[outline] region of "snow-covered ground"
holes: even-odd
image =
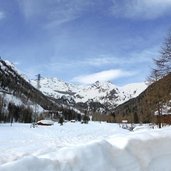
[[[171,150],[170,146],[171,138],[171,127],[167,127],[162,129],[151,129],[148,127],[143,126],[133,132],[130,132],[119,127],[119,125],[115,124],[92,122],[85,124],[67,122],[62,126],[56,123],[52,126],[39,126],[31,129],[29,124],[20,124],[14,123],[12,127],[8,124],[0,124],[0,171],[162,171],[171,171]]]

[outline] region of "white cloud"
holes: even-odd
[[[50,28],[73,20],[79,17],[82,10],[86,7],[92,4],[90,0],[84,1],[86,0],[73,0],[75,1],[67,0],[63,1],[59,0],[54,1],[50,0],[24,0],[22,1],[18,0],[19,5],[24,15],[27,19],[33,18],[40,17],[44,18],[44,23],[46,24],[46,28]]]
[[[78,76],[74,78],[73,79],[72,81],[81,83],[85,84],[89,84],[93,83],[97,81],[109,81],[122,77],[131,76],[135,74],[135,73],[130,72],[121,70],[119,69],[110,69],[112,70],[107,70],[91,74],[88,75],[84,75]]]
[[[17,61],[12,62],[15,64],[13,65],[17,65],[15,66],[20,65],[21,65],[21,62]]]
[[[135,18],[150,19],[154,19],[164,15],[170,12],[171,8],[171,0],[132,0],[126,1],[128,0],[123,0],[122,3],[118,2],[117,0],[113,0],[113,2],[112,13],[117,16],[128,18]]]
[[[146,49],[141,51],[133,52],[126,56],[122,55],[118,56],[105,54],[107,55],[102,55],[99,57],[85,58],[86,59],[76,60],[69,59],[63,60],[56,62],[56,58],[51,61],[47,65],[43,66],[48,69],[50,65],[50,69],[56,71],[60,71],[60,70],[68,68],[68,69],[79,68],[92,67],[99,68],[115,66],[125,67],[125,65],[138,65],[146,63],[147,64],[151,64],[153,58],[157,56],[158,55],[159,47],[151,47],[153,48]]]
[[[76,68],[81,67],[81,68],[84,67],[101,67],[106,65],[115,63],[116,62],[116,58],[106,56],[106,58],[104,55],[103,57],[91,58],[80,59],[78,60],[67,59],[60,62],[55,62],[56,60],[56,58],[49,63],[47,67],[51,66],[51,69],[57,70],[60,69],[78,67]]]
[[[82,64],[92,66],[98,67],[110,65],[120,65],[133,64],[148,63],[152,61],[152,57],[153,58],[157,56],[159,52],[160,46],[155,46],[147,49],[136,51],[130,52],[125,58],[125,55],[118,55],[120,56],[112,55],[108,54],[100,56],[101,57],[92,58],[88,58],[84,60],[81,61],[73,62],[76,63],[78,62],[78,66]]]
[[[34,18],[42,16],[46,16],[48,13],[50,4],[52,4],[52,1],[43,0],[45,1],[39,0],[17,0],[21,11],[22,11],[24,15],[27,19],[32,18]]]
[[[102,55],[104,56],[93,58],[88,58],[82,61],[83,64],[93,66],[102,66],[110,64],[115,62],[115,59],[112,57],[107,56],[109,55]]]
[[[4,12],[0,11],[0,19],[1,21],[4,17],[5,19],[5,15]]]

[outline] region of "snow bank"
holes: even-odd
[[[67,147],[53,149],[53,151],[49,151],[48,153],[35,156],[28,156],[18,160],[4,164],[0,166],[0,171],[15,171],[13,170],[22,171],[85,171],[147,171],[159,171],[163,170],[168,171],[170,170],[171,156],[171,150],[170,146],[171,138],[171,128],[160,130],[143,130],[131,133],[121,134],[119,135],[117,134],[105,140],[101,140],[82,145],[67,146]]]

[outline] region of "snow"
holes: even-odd
[[[38,124],[51,125],[53,125],[55,123],[51,120],[47,120],[43,119],[45,120],[40,120],[36,123]]]
[[[164,104],[160,110],[161,114],[164,115],[171,115],[171,102],[166,103],[168,104]],[[158,115],[158,111],[156,111],[155,110],[154,115]]]
[[[16,98],[18,97],[11,95],[13,94],[3,94],[1,91],[0,94],[4,99],[4,101],[9,102],[7,103],[12,102],[16,105],[21,105],[24,103],[20,100],[22,99]]]
[[[56,78],[41,78],[40,83],[40,90],[46,95],[48,95],[52,97],[59,98],[64,94],[66,95],[72,91],[74,93],[79,87],[80,86],[76,87],[74,85],[67,83],[66,83],[63,81]],[[31,80],[31,84],[35,87],[37,86],[37,81],[35,80]]]
[[[141,92],[142,94],[142,90],[143,92],[147,87],[147,85],[143,82],[139,82],[137,83],[133,83],[125,85],[126,86],[119,87],[120,92],[123,92],[121,93],[120,94],[120,98],[123,99],[124,99],[124,101],[122,100],[118,103],[121,104],[125,101],[129,100],[129,99],[137,97]],[[125,95],[125,99],[124,97]]]
[[[16,106],[20,106],[23,105],[27,107],[29,104],[29,107],[33,109],[34,112],[35,108],[35,104],[32,103],[34,102],[28,101],[27,100],[27,105],[19,98],[18,97],[11,94],[3,94],[3,90],[1,93],[0,91],[0,95],[4,98],[4,101],[6,105],[6,109],[7,111],[8,104],[11,102],[15,104]],[[39,113],[43,112],[44,110],[40,105],[36,104],[36,111]]]
[[[10,66],[12,69],[14,71],[18,74],[24,79],[28,82],[30,82],[30,81],[26,75],[25,74],[21,74],[23,73],[17,68],[16,68],[15,64],[14,64],[11,62],[7,60],[3,61],[7,64],[6,65]],[[3,65],[2,64],[3,68],[1,69],[5,70],[7,68]]]
[[[29,124],[19,124],[15,123],[12,127],[8,124],[0,124],[0,171],[56,171],[112,171],[146,171],[144,170],[153,171],[159,171],[163,170],[168,171],[170,170],[171,156],[170,141],[171,143],[171,127],[167,127],[162,129],[139,129],[136,131],[132,132],[122,129],[116,124],[92,122],[88,124],[81,124],[77,122],[73,123],[68,122],[61,126],[56,123],[52,127],[39,126],[31,129]]]
[[[137,82],[139,83],[134,83],[128,84],[122,87],[119,87],[122,89],[127,92],[130,92],[132,95],[133,92],[131,91],[136,91],[135,94],[137,95],[141,93],[143,89],[144,91],[147,87],[148,86],[144,83],[146,82]]]
[[[111,107],[114,106],[119,105],[123,103],[131,98],[138,96],[147,86],[144,82],[130,84],[120,87],[117,86],[108,81],[109,82],[101,82],[97,81],[93,84],[89,85],[80,85],[68,83],[65,82],[56,78],[41,78],[40,83],[40,91],[46,95],[52,97],[57,98],[64,97],[68,99],[70,101],[71,97],[76,103],[80,102],[84,102],[83,103],[90,101],[99,102],[102,104],[106,104],[107,103],[111,105]],[[31,84],[36,87],[37,86],[37,82],[33,80],[32,79]]]

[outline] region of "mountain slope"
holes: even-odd
[[[30,84],[28,80],[25,79],[10,62],[0,59],[0,122],[10,122],[12,123],[14,119],[17,122],[31,122],[34,120],[38,119],[40,113],[44,111],[45,110],[60,110],[64,108],[56,102],[51,99],[38,90]]]
[[[140,94],[147,86],[143,83],[136,83],[127,85],[123,87],[118,87],[110,82],[100,82],[98,81],[93,84],[85,86],[81,85],[76,85],[68,83],[65,82],[56,78],[42,78],[40,81],[40,91],[41,91],[46,95],[53,98],[58,99],[63,99],[68,100],[69,104],[72,100],[72,104],[81,103],[97,102],[100,103],[110,109],[114,108],[120,104]],[[36,87],[36,81],[32,79],[31,83]]]
[[[115,117],[115,121],[117,122],[121,122],[121,120],[126,119],[130,122],[155,122],[156,117],[155,116],[156,113],[160,115],[162,115],[166,110],[167,108],[167,113],[171,111],[171,83],[171,73],[166,76],[158,81],[157,81],[152,84],[144,91],[138,96],[135,98],[131,99],[120,105],[116,107],[113,111],[113,116]]]
[[[0,85],[1,91],[3,91],[8,92],[8,93],[18,97],[22,100],[28,101],[29,100],[41,106],[46,109],[47,109],[51,106],[58,107],[61,107],[56,104],[53,104],[53,103],[48,97],[43,94],[29,83],[25,78],[18,73],[14,66],[7,61],[0,60]]]

